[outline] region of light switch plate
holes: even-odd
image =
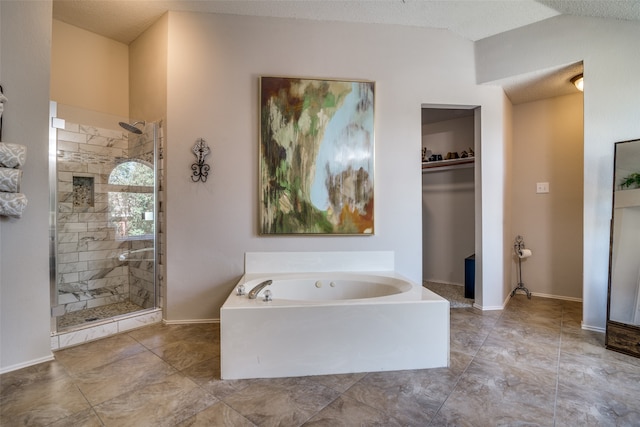
[[[540,182],[536,184],[536,193],[549,193],[549,183],[547,182]]]

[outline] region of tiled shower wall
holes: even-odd
[[[126,186],[108,185],[109,174],[117,164],[129,158],[137,158],[153,163],[153,125],[147,125],[143,136],[132,135],[129,142],[127,132],[93,127],[66,122],[65,129],[58,131],[57,172],[58,177],[57,232],[58,239],[57,270],[58,304],[64,306],[64,312],[70,312],[128,300],[146,308],[153,307],[153,264],[147,251],[132,255],[129,261],[119,261],[118,256],[125,251],[154,246],[152,240],[116,241],[115,230],[109,222],[108,191],[130,191]],[[133,261],[142,258],[146,260]]]

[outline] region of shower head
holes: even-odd
[[[124,129],[130,132],[137,134],[142,134],[142,130],[141,130],[135,126],[142,123],[143,127],[146,124],[144,120],[142,121],[137,121],[131,124],[124,122],[119,122],[119,125]]]

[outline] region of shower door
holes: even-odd
[[[52,312],[54,332],[89,326],[115,317],[157,307],[156,274],[156,219],[157,215],[156,154],[156,125],[152,123],[141,126],[139,135],[114,127],[109,129],[59,120],[61,127],[56,130],[55,149],[49,160],[55,162],[50,177],[56,181],[52,185]]]

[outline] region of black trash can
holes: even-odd
[[[465,282],[464,297],[470,299],[475,299],[475,254],[465,258],[465,273],[464,280]]]

